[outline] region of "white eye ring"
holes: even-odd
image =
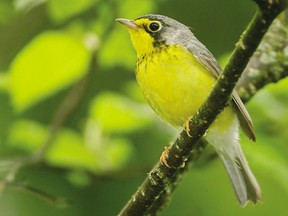
[[[155,21],[151,22],[148,26],[148,30],[151,32],[157,32],[161,30],[162,26],[162,24],[158,21]]]

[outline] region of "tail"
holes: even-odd
[[[243,207],[250,201],[255,204],[261,201],[261,191],[256,179],[251,170],[242,151],[241,147],[239,143],[239,134],[238,127],[239,123],[237,117],[233,112],[228,106],[217,118],[208,131],[206,139],[210,144],[214,146],[216,150],[224,164],[233,186],[235,193],[240,204]],[[231,124],[227,126],[227,120],[230,114]]]
[[[220,157],[224,164],[230,179],[233,185],[234,190],[238,200],[241,206],[243,207],[250,201],[254,203],[260,202],[262,198],[261,195],[261,191],[257,181],[251,170],[238,142],[234,147],[236,147],[235,150],[234,158],[229,155],[225,152],[221,151],[217,151]]]

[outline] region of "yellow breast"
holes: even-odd
[[[175,126],[182,126],[185,121],[195,113],[208,96],[216,80],[200,63],[189,51],[179,46],[172,45],[165,47],[157,48],[152,52],[143,56],[138,59],[136,72],[137,74],[137,80],[148,102],[158,115],[171,124]]]

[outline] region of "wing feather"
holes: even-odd
[[[211,72],[213,76],[217,79],[222,72],[222,70],[218,63],[210,51],[193,35],[193,39],[194,41],[193,43],[185,44],[187,49],[194,55],[205,68]],[[248,112],[239,96],[236,91],[237,90],[233,90],[232,97],[232,105],[234,109],[235,110],[240,123],[241,128],[248,138],[254,141],[257,139],[253,130],[253,125],[252,120]]]

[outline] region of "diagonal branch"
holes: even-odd
[[[121,216],[145,215],[154,204],[171,181],[180,168],[184,166],[190,166],[186,163],[192,151],[197,145],[197,143],[211,124],[228,103],[231,93],[245,68],[250,58],[256,49],[267,30],[274,19],[278,15],[286,8],[287,4],[286,0],[255,0],[259,7],[259,9],[247,28],[242,35],[230,59],[223,72],[220,76],[213,90],[206,101],[193,117],[189,125],[191,137],[183,130],[180,135],[171,147],[169,152],[167,161],[170,167],[165,166],[158,162],[140,187],[119,214]]]

